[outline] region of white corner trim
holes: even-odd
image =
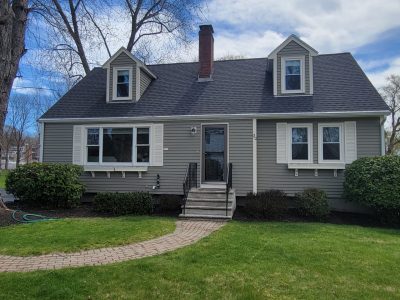
[[[312,95],[313,95],[313,56],[311,55],[309,55],[309,90],[310,88],[309,94]]]
[[[305,91],[305,57],[304,55],[301,55],[297,56],[281,56],[281,93],[283,94],[304,93]],[[287,60],[300,60],[300,77],[301,82],[300,86],[300,90],[287,90],[286,87],[286,69],[285,65]]]
[[[44,122],[40,122],[39,125],[39,135],[40,141],[39,158],[39,162],[43,162],[43,158],[44,144],[44,126],[45,126]]]
[[[107,68],[107,75],[106,90],[106,102],[107,104],[110,100],[110,72],[111,74],[110,68]]]
[[[136,67],[136,80],[135,82],[136,86],[135,93],[136,91],[135,99],[137,102],[140,98],[141,91],[140,76],[140,68],[138,67]]]
[[[258,180],[257,175],[257,132],[257,119],[254,118],[252,121],[253,125],[253,137],[252,135],[253,143],[253,193],[257,193]]]
[[[133,100],[132,90],[133,82],[132,84],[133,71],[133,67],[131,66],[119,66],[117,67],[113,67],[113,88],[112,86],[113,92],[112,90],[113,97],[112,101],[116,101],[123,100],[121,101],[129,100]],[[118,97],[117,94],[117,81],[118,71],[129,71],[129,93],[128,97]]]
[[[274,96],[276,96],[278,95],[277,78],[277,68],[278,64],[277,61],[277,57],[276,56],[273,60],[273,90]]]
[[[318,163],[321,164],[344,164],[345,162],[344,135],[344,123],[340,122],[338,123],[318,123]],[[323,157],[323,128],[325,127],[339,127],[339,131],[340,153],[340,160],[324,160]]]
[[[386,120],[386,116],[381,116],[380,119],[380,125],[381,143],[381,154],[383,157],[386,153],[385,137],[385,133],[384,126]]]
[[[288,163],[293,164],[291,163],[302,164],[312,164],[313,162],[313,124],[311,123],[288,123],[287,126],[287,147]],[[293,160],[292,157],[292,128],[307,128],[308,144],[308,160]]]

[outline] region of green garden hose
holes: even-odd
[[[19,212],[23,213],[22,212],[21,210],[14,210],[12,214],[12,218],[16,221],[22,223],[34,223],[38,222],[47,221],[60,220],[57,218],[52,218],[37,214],[26,213],[22,215],[22,220],[21,218],[17,218],[16,214]]]

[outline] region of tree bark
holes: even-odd
[[[10,0],[0,0],[0,71],[0,135],[2,135],[8,107],[8,102],[13,83],[17,73],[21,57],[25,54],[25,33],[27,22],[28,10],[28,0],[13,0],[10,4]]]

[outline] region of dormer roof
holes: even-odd
[[[129,51],[124,47],[121,47],[118,51],[109,58],[102,66],[102,68],[106,69],[109,68],[111,63],[122,53],[124,53],[130,58],[134,61],[135,61],[139,68],[146,72],[148,75],[154,79],[158,78],[157,77],[142,61],[135,56]]]
[[[315,56],[318,55],[318,52],[313,48],[298,37],[294,34],[291,34],[287,39],[276,48],[268,55],[268,59],[274,59],[279,52],[284,48],[291,42],[293,41],[295,42],[304,48],[309,52],[311,56]]]

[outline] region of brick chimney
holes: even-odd
[[[200,25],[199,38],[199,71],[198,75],[199,81],[206,81],[211,79],[213,73],[214,55],[214,42],[213,33],[214,33],[212,25]]]

